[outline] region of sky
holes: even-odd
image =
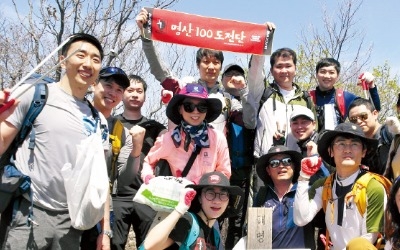
[[[333,12],[338,9],[338,1],[308,0],[288,0],[284,1],[258,0],[181,0],[169,10],[171,10],[204,16],[214,17],[261,24],[271,20],[277,27],[274,35],[273,50],[283,47],[289,47],[296,50],[299,44],[301,44],[300,39],[301,30],[312,25],[318,28],[322,28],[323,10],[325,5]],[[370,71],[374,66],[383,65],[386,60],[392,68],[392,76],[396,74],[400,75],[400,45],[399,47],[400,33],[398,27],[400,24],[400,0],[385,0],[381,1],[371,0],[364,0],[358,15],[357,28],[365,32],[365,41],[367,45],[373,44],[370,64],[364,70]],[[240,60],[243,55],[224,53],[227,62],[236,61]],[[358,45],[358,39],[353,42]]]

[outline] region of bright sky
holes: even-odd
[[[171,10],[193,14],[254,23],[263,23],[267,21],[275,22],[277,29],[274,36],[273,46],[273,50],[283,47],[289,47],[295,50],[301,43],[299,39],[302,28],[307,27],[311,24],[318,27],[322,22],[323,6],[329,4],[330,9],[337,10],[339,1],[307,0],[283,1],[258,0],[180,0]],[[365,41],[368,45],[373,44],[373,48],[371,58],[371,64],[365,70],[371,70],[373,66],[383,65],[385,61],[388,61],[392,69],[392,75],[396,74],[400,74],[400,52],[399,43],[400,33],[397,26],[400,24],[400,0],[385,0],[381,1],[371,0],[364,0],[361,9],[358,13],[359,22],[356,24],[358,29],[365,32]],[[238,54],[225,56],[227,64],[233,60],[238,60]],[[357,39],[354,43],[358,43]]]

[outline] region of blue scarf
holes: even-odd
[[[171,136],[174,143],[177,148],[180,146],[182,139],[180,130],[181,131],[182,129],[186,136],[184,144],[184,149],[187,153],[191,140],[194,140],[194,144],[195,144],[194,150],[196,150],[196,147],[205,148],[209,148],[209,142],[208,131],[207,129],[209,126],[206,121],[203,121],[203,123],[197,126],[193,126],[189,124],[182,120],[180,125],[179,125],[172,131]]]

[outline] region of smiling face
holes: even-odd
[[[334,158],[334,160],[338,174],[343,173],[348,173],[344,175],[346,176],[349,174],[355,173],[359,168],[362,158],[366,155],[366,150],[363,145],[362,141],[357,137],[348,138],[338,135],[340,136],[335,137],[332,144],[329,149],[330,156]]]
[[[278,166],[274,168],[270,165],[266,166],[266,171],[267,173],[271,178],[274,183],[278,181],[287,181],[291,182],[294,174],[293,166],[293,162],[292,160],[290,166],[285,166],[281,161]],[[270,162],[274,160],[278,160],[280,161],[283,159],[289,158],[291,159],[290,155],[286,154],[278,154],[273,156],[269,159],[269,163]]]
[[[298,140],[303,140],[308,139],[312,135],[314,131],[316,126],[316,122],[309,119],[304,116],[300,116],[291,121],[290,123],[291,131],[293,136]]]
[[[353,123],[358,124],[362,129],[365,135],[369,137],[372,137],[375,131],[379,125],[378,121],[378,111],[374,110],[373,112],[364,105],[358,105],[360,106],[355,106],[350,109],[349,112],[349,120]]]
[[[284,57],[280,56],[281,57],[277,57],[275,63],[271,69],[271,73],[276,83],[282,88],[286,90],[291,90],[293,87],[293,80],[295,76],[296,67],[291,56]]]
[[[78,88],[88,88],[91,84],[95,83],[98,77],[101,67],[101,58],[100,53],[97,47],[92,44],[88,42],[82,41],[78,41],[71,44],[67,52],[66,56],[62,55],[60,56],[60,60],[62,60],[66,57],[78,50],[80,50],[73,55],[60,65],[64,70],[65,68],[65,73],[71,85]]]
[[[337,81],[339,77],[338,73],[336,70],[335,66],[324,66],[326,67],[321,67],[318,71],[316,75],[318,82],[319,89],[322,91],[327,91],[332,89],[334,85]]]
[[[94,94],[93,99],[94,105],[98,110],[104,114],[104,112],[111,112],[113,108],[115,108],[122,100],[123,95],[124,91],[123,87],[116,83],[112,77],[107,79],[101,79],[98,84],[94,85]]]
[[[227,190],[220,187],[207,187],[202,189],[200,198],[200,203],[203,211],[208,218],[219,218],[225,211],[228,205],[229,201],[229,194]],[[228,196],[228,199],[226,199],[226,196]]]
[[[200,106],[206,105],[206,101],[194,98],[185,98],[182,103],[179,107],[179,111],[182,116],[184,121],[188,123],[189,125],[196,126],[201,125],[204,120],[206,116],[207,112],[199,112],[199,108],[197,107],[191,112],[188,112],[191,110],[185,110],[184,104],[188,106],[192,105],[193,107],[193,104],[197,106],[197,105],[202,105]]]

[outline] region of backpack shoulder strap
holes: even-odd
[[[122,123],[119,119],[115,119],[114,121],[114,125],[112,133],[109,136],[111,143],[112,151],[111,172],[111,183],[113,183],[116,178],[116,167],[117,159],[121,149],[122,145],[122,136],[124,128],[123,124]]]
[[[259,107],[257,114],[259,114],[260,111],[263,105],[273,93],[273,90],[271,86],[269,85],[264,89],[263,94],[260,100]]]
[[[255,202],[257,203],[253,204],[256,206],[254,207],[258,207],[262,206],[262,205],[266,199],[267,191],[267,189],[265,185],[263,186],[261,186],[257,194]]]
[[[308,91],[303,91],[303,96],[306,101],[307,105],[307,108],[311,110],[313,110],[313,106],[317,104],[314,103],[314,99],[313,101],[312,97]]]
[[[195,215],[189,212],[189,213],[192,218],[192,225],[188,234],[188,235],[185,240],[182,244],[179,249],[182,250],[188,250],[191,245],[195,242],[199,235],[200,229],[200,228],[199,224]]]
[[[312,90],[310,90],[308,91],[309,95],[311,98],[315,106],[316,104],[317,106],[316,94],[316,90],[314,89]]]
[[[380,130],[381,141],[382,139],[383,144],[388,145],[390,145],[393,140],[393,136],[388,130],[388,128],[386,124],[383,124]]]
[[[376,179],[378,181],[383,185],[385,189],[386,195],[389,195],[390,191],[391,183],[386,177],[370,172],[366,172],[366,173],[361,176],[361,177],[357,179],[352,191],[354,192],[355,196],[354,201],[356,204],[359,211],[362,216],[365,212],[366,210],[366,189],[370,180],[372,179]]]
[[[334,177],[334,173],[331,174],[331,175],[327,177],[323,185],[322,196],[322,201],[323,203],[322,206],[325,213],[326,209],[328,201],[332,199],[332,185]]]
[[[345,104],[344,93],[343,89],[339,88],[337,89],[335,89],[335,102],[343,119],[344,119],[345,115]]]

